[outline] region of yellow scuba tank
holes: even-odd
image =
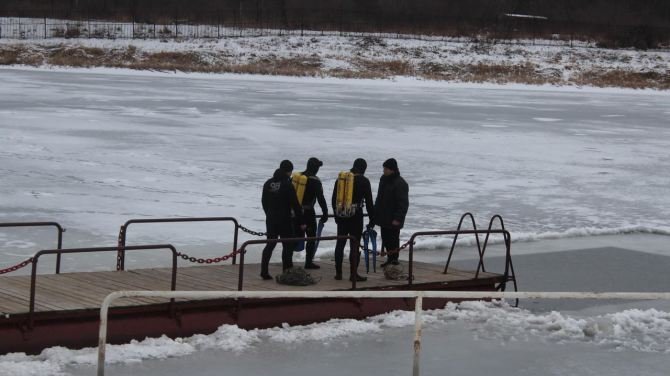
[[[354,178],[354,174],[349,171],[343,171],[339,173],[338,178],[336,198],[336,214],[341,217],[352,217],[355,213],[355,208],[352,204],[353,200]]]
[[[337,184],[336,201],[336,214],[339,216],[342,212],[344,205],[346,178],[345,172],[340,172],[338,176]]]
[[[298,202],[302,205],[302,203],[308,179],[308,177],[298,172],[292,174],[291,180],[297,195]]]

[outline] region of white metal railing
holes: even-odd
[[[311,291],[118,291],[110,294],[105,298],[101,306],[100,313],[99,343],[98,350],[98,376],[104,376],[108,314],[109,308],[113,301],[121,298],[140,297],[154,297],[170,299],[182,298],[201,299],[233,299],[242,298],[259,299],[282,298],[302,298],[306,299],[327,298],[415,298],[415,326],[413,376],[418,376],[420,372],[419,364],[421,347],[422,309],[422,298],[467,299],[589,299],[608,300],[612,299],[625,300],[670,300],[670,292],[645,293],[641,292],[605,292],[601,293],[587,292],[493,292],[471,291],[332,291],[325,292]]]

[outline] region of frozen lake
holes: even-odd
[[[2,68],[0,74],[0,222],[54,220],[66,226],[65,246],[114,246],[120,225],[128,219],[185,216],[233,216],[252,229],[263,230],[260,187],[283,159],[291,159],[299,170],[311,155],[325,161],[320,173],[328,196],[338,171],[348,169],[355,158],[366,157],[374,192],[384,159],[395,157],[410,186],[410,210],[402,239],[417,230],[454,228],[462,212],[474,212],[482,227],[492,214],[502,214],[515,241],[511,251],[518,256],[522,289],[602,291],[667,291],[668,246],[670,205],[668,165],[670,144],[670,94],[647,91],[457,85],[414,81],[359,81],[141,73],[118,71],[45,71]],[[425,374],[437,374],[444,367],[448,374],[556,374],[665,375],[670,364],[670,319],[662,302],[570,305],[529,302],[518,311],[510,307],[478,306],[447,309],[436,313],[426,332]],[[262,374],[272,367],[275,374],[340,374],[336,365],[347,364],[347,372],[409,374],[411,361],[411,317],[389,316],[365,323],[326,323],[314,327],[240,333],[205,338],[187,349],[176,342],[119,349],[119,359],[136,359],[139,363],[112,365],[110,374],[176,375],[188,372],[196,374]],[[169,242],[201,257],[228,252],[233,233],[215,224],[134,227],[128,243]],[[90,374],[91,352],[53,351],[40,357],[0,357],[0,374]],[[53,247],[53,231],[1,230],[0,235],[0,268],[22,260],[39,250]],[[65,270],[107,270],[114,266],[113,255],[64,259]],[[422,241],[418,258],[443,263],[448,238]],[[161,256],[133,256],[128,263],[134,267],[167,264]],[[466,247],[458,261],[466,263],[473,250]],[[170,360],[145,360],[175,355]],[[324,258],[332,247],[323,245]]]

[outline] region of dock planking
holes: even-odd
[[[106,295],[114,291],[123,290],[170,290],[172,273],[170,268],[150,268],[124,271],[84,272],[43,275],[37,276],[35,307],[36,312],[71,311],[98,309]],[[309,286],[290,286],[278,284],[274,281],[265,281],[260,278],[260,264],[245,264],[243,290],[258,291],[324,291],[347,290],[351,288],[351,284],[348,280],[348,264],[344,265],[344,279],[340,281],[334,280],[335,266],[333,260],[320,260],[321,269],[308,271],[320,282]],[[196,290],[203,291],[226,290],[236,291],[238,285],[239,265],[214,265],[182,267],[177,270],[176,290]],[[26,314],[29,310],[30,288],[30,276],[1,276],[0,281],[0,313],[7,315]],[[414,262],[413,267],[415,285],[440,283],[465,282],[474,280],[475,272],[449,268],[448,274],[443,274],[444,265]],[[366,273],[361,265],[358,272],[367,277],[369,281],[357,283],[357,289],[385,289],[406,285],[407,281],[386,280],[379,266],[376,273]],[[164,303],[167,299],[153,298],[135,298],[115,301],[114,307],[125,307]],[[488,273],[479,273],[479,279],[500,278],[500,274]],[[281,273],[281,265],[271,264],[270,273],[274,275]],[[407,270],[407,262],[402,263]]]

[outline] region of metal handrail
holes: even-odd
[[[351,235],[345,236],[336,236],[314,237],[284,238],[286,239],[266,239],[248,240],[242,244],[239,250],[240,257],[238,281],[238,291],[243,291],[244,265],[244,256],[246,252],[246,248],[250,245],[265,244],[275,244],[280,242],[285,243],[296,243],[300,241],[317,241],[342,240],[350,240],[355,246],[354,252],[360,252],[358,243],[356,238]],[[352,289],[356,289],[356,280],[355,275],[357,274],[358,264],[360,261],[360,255],[356,259],[357,261],[355,265],[350,263],[350,275],[355,278],[351,278],[352,284]]]
[[[518,287],[512,260],[511,256],[506,258],[506,273],[508,266],[511,273],[511,275],[506,274],[508,281],[510,278],[513,283],[515,291],[518,291]],[[492,229],[494,221],[497,219],[499,221],[501,230],[505,231],[505,227],[503,218],[497,214],[492,216],[489,222],[489,226],[488,227],[489,231]],[[487,233],[482,250],[482,260],[485,253],[489,238],[489,233]],[[511,239],[504,234],[504,239],[505,244],[508,249],[510,248]],[[484,273],[483,262],[478,266],[476,273],[476,278],[479,274],[480,267]],[[502,284],[502,289],[504,290],[506,284]],[[518,304],[518,298],[517,300],[517,306]]]
[[[473,230],[477,230],[476,222],[472,213],[466,211],[461,217],[456,231],[460,231],[464,220],[466,217],[470,217],[473,226]],[[449,264],[458,238],[458,234],[454,236],[454,237],[448,258],[447,262],[445,266],[444,273],[445,275],[447,272],[447,267]],[[483,254],[479,239],[479,235],[475,234],[477,246],[479,254],[480,260],[480,264],[483,269]]]
[[[13,223],[0,223],[0,228],[11,227],[35,227],[52,226],[57,228],[58,232],[57,249],[62,249],[63,234],[66,230],[57,222],[15,222]],[[56,274],[60,274],[61,258],[60,253],[56,259]]]
[[[505,230],[504,221],[500,215],[496,214],[497,215],[492,216],[489,222],[488,230],[490,231],[492,229],[494,221],[498,219],[500,223],[500,228],[501,230]],[[486,249],[488,245],[489,237],[489,233],[487,233],[484,243],[482,250],[481,248],[482,258],[485,253]],[[485,272],[483,264],[481,262],[479,266],[478,264],[477,275],[479,272],[480,266],[482,270],[484,272]],[[509,241],[508,240],[505,236],[504,241],[505,242]]]
[[[408,285],[411,286],[413,279],[413,252],[415,240],[417,237],[424,236],[455,235],[471,235],[495,233],[504,235],[506,239],[510,239],[510,241],[505,243],[506,245],[506,258],[509,259],[511,258],[511,236],[508,231],[504,230],[446,230],[442,231],[433,231],[417,232],[412,235],[409,241],[409,270]],[[508,264],[506,261],[504,276],[506,281],[508,278]],[[444,269],[448,269],[450,259]],[[478,279],[478,272],[474,277]],[[483,258],[483,253],[479,255]]]
[[[191,217],[189,218],[166,218],[144,219],[132,219],[125,222],[120,228],[118,240],[117,265],[117,270],[124,270],[125,266],[125,254],[122,249],[126,246],[126,241],[127,229],[129,225],[139,223],[167,223],[190,222],[212,222],[216,221],[229,222],[233,222],[235,226],[234,234],[233,249],[236,250],[237,246],[239,231],[240,226],[236,218],[232,217]],[[232,264],[236,264],[236,255],[233,255]]]
[[[421,346],[423,298],[460,299],[595,299],[656,300],[670,300],[670,292],[643,293],[635,292],[619,292],[605,293],[583,292],[493,292],[471,291],[305,291],[117,291],[108,295],[101,304],[98,349],[97,376],[104,376],[105,366],[108,319],[109,308],[114,301],[121,298],[134,297],[140,297],[213,299],[238,299],[242,298],[259,299],[293,298],[298,299],[345,298],[353,299],[370,298],[415,298],[415,325],[413,346],[414,354],[413,359],[412,376],[420,376],[420,358]]]
[[[78,248],[66,249],[42,250],[36,253],[33,257],[31,276],[30,295],[29,305],[28,324],[29,329],[33,329],[34,319],[37,272],[37,266],[39,258],[43,255],[52,254],[91,253],[100,252],[110,252],[117,251],[119,247],[94,247],[90,248]],[[172,260],[172,270],[171,289],[173,292],[176,288],[177,264],[177,250],[172,244],[157,244],[155,245],[142,245],[125,247],[124,250],[142,250],[165,249],[170,249],[173,255]]]

